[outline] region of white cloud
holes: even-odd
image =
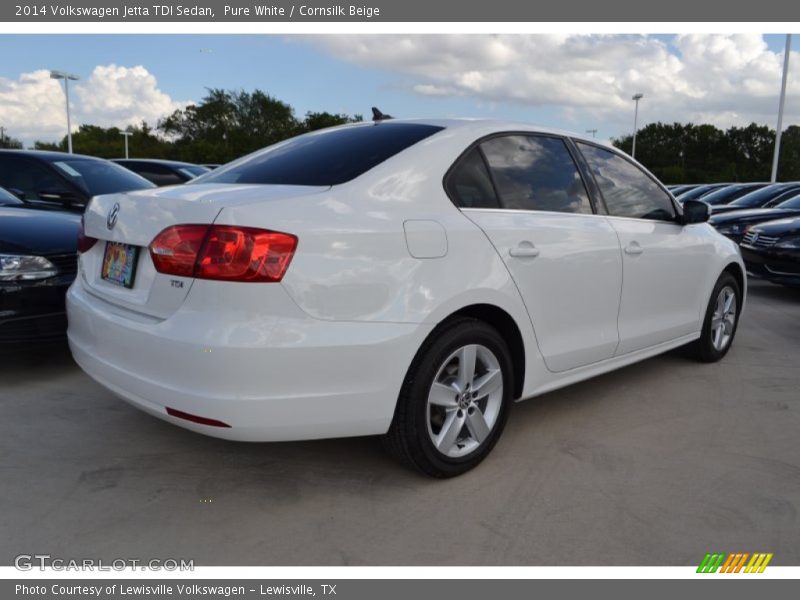
[[[73,131],[81,124],[124,127],[145,120],[153,126],[160,117],[188,104],[173,99],[158,88],[156,78],[143,66],[125,67],[112,64],[97,66],[87,78],[70,83],[70,98]],[[0,78],[0,121],[11,136],[22,139],[27,145],[36,140],[53,141],[59,139],[64,135],[66,127],[65,104],[63,83],[50,79],[48,70],[39,70],[22,74],[17,80]]]
[[[624,132],[628,128],[632,110],[631,96],[638,92],[646,94],[641,106],[642,121],[710,122],[725,127],[755,122],[774,124],[782,65],[782,54],[771,51],[761,35],[677,35],[668,42],[658,38],[639,36],[491,35],[320,36],[311,40],[342,59],[363,66],[396,72],[407,89],[417,94],[440,97],[465,96],[481,101],[562,108],[566,118],[604,120]],[[800,120],[800,55],[794,51],[790,61],[790,82],[787,99],[787,124]]]

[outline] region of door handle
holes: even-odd
[[[508,251],[510,256],[518,258],[532,258],[536,257],[540,254],[540,250],[531,243],[526,241],[521,243],[516,247],[512,248]]]
[[[629,255],[641,255],[643,252],[643,248],[635,241],[633,241],[624,248],[624,252]]]

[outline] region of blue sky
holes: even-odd
[[[199,101],[208,87],[251,90],[257,87],[294,106],[298,114],[323,110],[367,115],[372,104],[396,116],[467,116],[517,119],[575,130],[597,127],[600,138],[624,134],[629,116],[624,103],[629,93],[621,83],[617,104],[609,103],[608,111],[616,110],[620,115],[605,113],[602,106],[579,103],[573,108],[560,101],[547,100],[548,95],[529,101],[519,99],[502,87],[486,88],[475,94],[444,74],[430,79],[419,66],[419,52],[407,61],[394,61],[389,53],[384,59],[350,53],[346,35],[333,42],[322,37],[230,35],[0,35],[0,94],[5,83],[17,81],[24,74],[43,69],[61,69],[80,74],[85,81],[98,65],[142,66],[156,79],[158,89],[175,102]],[[642,114],[645,121],[659,117],[680,119],[681,111],[652,110],[649,116],[644,104]],[[764,36],[769,53],[783,52],[784,35]],[[23,117],[4,114],[0,107],[0,123],[13,132],[15,121]],[[492,65],[463,65],[464,71],[491,75]],[[657,40],[667,44],[667,52],[675,56],[679,52],[669,44],[673,36],[652,36],[651,41]],[[419,93],[418,84],[435,84],[436,93]],[[30,135],[39,135],[34,123],[16,128]],[[619,64],[620,82],[629,76],[630,65]],[[610,36],[610,42],[598,42],[604,47],[631,36]],[[372,38],[373,49],[380,50],[381,38]],[[435,51],[428,58],[433,65],[438,60]],[[13,98],[13,89],[0,99]],[[669,107],[668,99],[662,97],[661,105]],[[695,108],[698,116],[706,113]]]

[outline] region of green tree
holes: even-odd
[[[359,116],[352,117],[324,112],[309,112],[302,121],[297,118],[291,106],[257,89],[252,92],[210,89],[200,103],[178,110],[159,122],[158,128],[169,138],[173,140],[177,156],[184,160],[201,163],[214,162],[224,163],[292,136],[325,127],[361,120]]]
[[[116,127],[105,128],[93,125],[84,124],[80,126],[77,132],[73,133],[73,152],[104,158],[123,158],[125,141],[121,134],[123,130]],[[145,121],[137,126],[129,126],[126,130],[132,133],[128,140],[130,157],[163,158],[170,158],[176,154],[173,143],[156,135],[153,130]],[[67,140],[65,135],[60,141],[54,143],[38,141],[34,144],[35,149],[67,152]]]
[[[344,124],[363,121],[363,117],[359,114],[352,117],[345,114],[333,114],[326,112],[307,112],[298,133],[303,133]]]
[[[783,181],[800,181],[800,126],[793,125],[787,128],[782,134],[778,174],[778,178]]]
[[[658,177],[667,183],[693,183],[769,181],[774,147],[775,132],[767,126],[752,123],[745,127],[732,127],[724,131],[712,125],[652,123],[640,129],[637,135],[637,159]],[[778,179],[782,181],[800,180],[800,127],[791,126],[783,133]],[[631,150],[632,136],[628,135],[611,141],[615,146],[627,152]]]
[[[251,92],[211,89],[201,102],[176,111],[159,123],[159,129],[174,140],[177,153],[184,160],[195,162],[226,162],[262,147],[282,140],[293,135],[300,126],[291,106],[258,90]]]
[[[23,145],[20,140],[6,135],[4,130],[0,130],[0,148],[5,149],[22,149]]]

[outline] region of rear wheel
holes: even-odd
[[[512,397],[513,381],[510,355],[506,343],[496,330],[481,321],[460,318],[444,326],[430,337],[418,353],[407,375],[401,391],[392,424],[383,441],[389,453],[402,462],[430,476],[444,478],[458,475],[478,465],[491,450],[502,432]]]
[[[706,362],[716,362],[725,356],[732,345],[738,324],[741,304],[741,290],[737,281],[731,274],[726,272],[721,275],[714,288],[707,309],[700,338],[690,346],[697,359]]]

